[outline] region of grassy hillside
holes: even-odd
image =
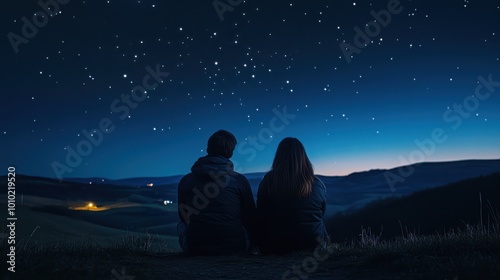
[[[86,244],[90,246],[109,246],[129,239],[133,236],[135,241],[142,240],[150,246],[155,245],[167,250],[179,250],[177,237],[157,234],[155,230],[147,228],[141,229],[127,229],[113,228],[106,225],[101,225],[87,221],[83,219],[77,219],[56,213],[42,212],[30,207],[17,207],[16,214],[18,221],[16,224],[16,236],[17,242],[20,242],[22,247],[51,247],[57,244],[64,246],[71,244]],[[7,234],[7,228],[5,227],[0,230],[0,234]],[[135,221],[128,217],[128,223],[134,225]],[[4,203],[0,203],[0,207],[6,209],[7,205]],[[139,222],[142,218],[136,218]],[[91,213],[86,214],[96,214],[95,212]]]
[[[119,241],[108,247],[95,246],[87,242],[81,243],[61,243],[57,245],[47,246],[31,243],[27,246],[18,245],[16,274],[10,279],[181,279],[347,279],[500,279],[500,229],[497,225],[488,229],[471,227],[464,231],[430,236],[413,236],[401,237],[391,241],[380,241],[368,235],[354,239],[352,243],[330,244],[325,258],[315,261],[315,253],[303,252],[282,256],[241,255],[209,257],[192,257],[177,253],[171,253],[156,244],[146,248],[141,240],[132,237],[127,240]],[[6,242],[0,242],[0,250],[6,250]],[[6,262],[6,255],[2,254],[0,261]]]
[[[327,227],[334,242],[350,241],[354,236],[358,236],[363,229],[377,235],[382,239],[405,235],[411,233],[422,235],[447,232],[451,229],[463,229],[470,225],[477,225],[481,223],[481,208],[482,210],[482,222],[485,226],[498,223],[500,203],[500,172],[489,175],[467,180],[441,187],[418,192],[404,198],[393,198],[377,201],[356,212],[347,214],[338,214],[328,221]],[[482,200],[480,205],[480,195]]]
[[[117,214],[113,212],[78,212],[78,219],[64,215],[59,211],[65,207],[66,201],[35,197],[26,197],[24,207],[19,207],[18,214],[20,219],[16,255],[16,275],[10,274],[6,279],[273,279],[500,279],[500,227],[496,207],[500,202],[499,188],[500,172],[431,190],[423,191],[404,198],[379,201],[360,211],[346,215],[338,215],[328,223],[333,239],[341,241],[329,245],[327,259],[319,260],[312,252],[300,252],[284,256],[243,255],[210,257],[191,257],[172,252],[172,242],[178,246],[175,238],[124,231],[96,224],[93,219],[106,219]],[[134,224],[140,219],[149,220],[138,214],[144,211],[144,207],[134,207],[128,210],[128,222]],[[481,227],[479,192],[482,196],[483,222]],[[7,251],[7,243],[5,239],[0,242],[0,250]],[[148,211],[154,219],[155,206]],[[5,263],[8,257],[3,253],[0,260]],[[46,204],[55,205],[57,208],[42,208]],[[380,229],[383,224],[384,228],[381,236]],[[129,218],[137,215],[137,219]],[[36,232],[30,237],[36,227]]]

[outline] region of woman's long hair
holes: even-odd
[[[289,137],[282,140],[279,145],[272,165],[272,169],[265,177],[267,187],[270,194],[278,196],[299,197],[307,197],[311,192],[314,179],[314,171],[311,163],[301,142],[296,138]]]

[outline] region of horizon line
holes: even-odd
[[[389,170],[396,169],[402,167],[421,164],[432,163],[449,163],[471,161],[500,161],[500,158],[493,158],[481,159],[477,158],[475,159],[458,159],[442,161],[426,161],[411,163],[404,165],[400,165],[387,168],[380,167],[361,170],[353,171],[349,173],[341,174],[333,174],[315,173],[316,176],[333,177],[342,177],[349,176],[353,174],[373,171],[378,170]],[[180,174],[157,176],[140,176],[126,177],[114,178],[94,176],[86,177],[68,177],[62,178],[63,182],[66,179],[77,179],[96,178],[108,180],[121,180],[143,178],[157,178],[174,177],[183,176],[187,174]],[[18,175],[34,177],[38,177],[58,180],[59,178],[40,175],[30,175],[22,173],[15,173]],[[266,171],[256,171],[244,173],[239,173],[244,175],[249,174],[253,174],[266,173],[270,171],[268,170]],[[7,176],[8,172],[1,175],[2,176]]]

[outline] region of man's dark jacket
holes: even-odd
[[[254,200],[248,180],[242,175],[233,170],[233,164],[229,159],[219,156],[206,156],[198,159],[192,167],[191,172],[182,178],[178,186],[179,214],[180,219],[185,222],[189,221],[187,228],[186,235],[189,253],[201,255],[226,254],[245,251],[247,249],[246,234],[252,241],[256,234],[256,209]]]
[[[257,200],[259,239],[259,247],[262,253],[266,254],[269,253],[281,254],[288,253],[299,250],[313,250],[317,247],[321,248],[321,242],[327,242],[328,236],[324,223],[322,219],[326,209],[326,186],[317,178],[314,180],[311,193],[307,197],[301,198],[280,196],[278,197],[271,196],[266,185],[266,175],[259,186]]]

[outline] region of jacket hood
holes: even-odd
[[[221,171],[233,171],[234,167],[232,161],[224,157],[220,156],[206,156],[198,159],[194,164],[190,170],[196,175],[206,175],[215,174]]]

